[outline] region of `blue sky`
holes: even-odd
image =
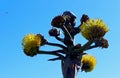
[[[104,21],[108,26],[110,30],[105,36],[106,40],[107,38],[109,42],[109,47],[108,49],[104,49],[98,48],[87,51],[87,53],[92,54],[97,58],[97,64],[95,68],[92,72],[88,73],[83,72],[79,72],[77,78],[99,78],[97,77],[104,78],[120,78],[120,61],[119,63],[120,55],[119,48],[120,39],[119,35],[120,31],[120,20],[120,0],[0,0],[0,45],[1,43],[0,52],[0,78],[57,78],[62,78],[61,67],[60,61],[56,61],[52,62],[46,60],[54,56],[42,55],[38,55],[32,58],[25,55],[23,52],[21,44],[22,38],[23,38],[25,34],[32,33],[36,33],[34,34],[40,33],[44,35],[44,37],[48,39],[48,41],[54,41],[55,39],[49,37],[48,32],[51,28],[52,27],[50,24],[53,17],[63,13],[64,11],[68,10],[73,12],[77,17],[77,22],[76,26],[77,26],[81,23],[79,21],[82,15],[83,14],[87,14],[91,18],[100,18],[104,20]],[[86,41],[81,35],[82,34],[78,34],[76,37],[76,43],[80,43],[83,44],[88,41]],[[53,50],[57,48],[46,46],[41,47],[42,50]]]

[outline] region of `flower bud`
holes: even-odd
[[[103,38],[102,38],[99,40],[95,41],[95,45],[96,45],[103,48],[108,48],[109,45],[107,40]]]
[[[88,15],[83,14],[80,20],[81,23],[86,22],[88,19],[89,21],[89,19]]]
[[[55,19],[54,17],[51,23],[52,26],[54,27],[61,28],[63,25],[65,21],[65,20],[62,16],[58,15],[60,16],[56,16]]]
[[[54,29],[49,30],[49,35],[52,36],[59,36],[60,34],[60,30],[59,32],[56,28],[52,28]]]
[[[74,27],[76,23],[76,17],[74,13],[73,15],[73,13],[69,11],[65,11],[62,15],[63,16],[65,20],[65,24],[69,25],[67,24],[69,24]]]

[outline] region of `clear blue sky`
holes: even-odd
[[[60,61],[56,61],[52,62],[46,60],[54,56],[42,55],[38,55],[32,58],[25,55],[23,52],[21,44],[22,39],[25,34],[30,33],[40,33],[44,35],[48,40],[48,41],[52,41],[56,40],[48,35],[48,30],[51,29],[51,24],[50,26],[51,21],[54,16],[58,15],[67,10],[71,11],[76,14],[77,18],[77,26],[80,24],[79,19],[81,18],[82,14],[88,14],[90,18],[99,18],[103,19],[108,26],[110,30],[105,36],[106,39],[108,39],[110,45],[108,49],[104,49],[98,48],[91,50],[87,51],[87,53],[93,54],[97,59],[97,64],[95,68],[92,72],[88,73],[83,72],[79,72],[77,78],[120,78],[120,50],[119,52],[120,46],[120,16],[120,0],[0,0],[0,52],[0,78],[62,78],[61,68]],[[76,37],[76,43],[80,43],[83,44],[87,41],[80,35],[82,34],[78,34]],[[48,46],[44,46],[40,49],[45,50],[51,50],[56,49]]]

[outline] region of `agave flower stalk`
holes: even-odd
[[[39,54],[42,55],[40,54],[48,55],[52,55],[56,57],[52,58],[51,58],[47,61],[52,61],[61,60],[61,66],[63,78],[77,78],[77,73],[78,75],[79,70],[87,72],[90,72],[95,68],[96,64],[96,58],[93,56],[86,53],[85,51],[95,48],[99,47],[104,48],[108,48],[109,44],[107,40],[107,39],[104,38],[104,36],[109,30],[106,24],[100,19],[90,19],[87,14],[83,14],[80,20],[81,24],[79,26],[75,26],[76,24],[76,15],[69,11],[66,11],[62,13],[64,14],[59,15],[54,17],[51,22],[52,28],[53,29],[50,29],[48,33],[49,33],[50,36],[55,38],[56,39],[62,43],[58,43],[47,41],[42,34],[29,34],[25,35],[22,41],[23,50],[26,55],[32,57]],[[80,33],[81,33],[83,37],[87,39],[88,41],[82,45],[82,44],[79,43],[77,44],[74,43],[75,39],[75,36]],[[40,47],[44,46],[42,45],[54,46],[60,48],[55,50],[49,51],[43,50],[42,51]],[[60,31],[61,30],[63,33],[63,37],[59,36],[61,35]],[[57,29],[61,29],[59,30]]]

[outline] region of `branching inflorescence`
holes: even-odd
[[[64,13],[53,18],[51,23],[52,27],[53,28],[49,30],[49,34],[51,37],[55,37],[55,39],[56,39],[62,43],[63,44],[57,43],[53,43],[46,40],[43,35],[39,34],[28,34],[23,38],[22,43],[23,48],[24,52],[27,56],[31,56],[32,57],[38,54],[45,54],[57,56],[54,58],[49,59],[49,61],[61,60],[61,64],[62,68],[63,78],[76,78],[76,77],[78,70],[85,71],[85,72],[89,72],[93,70],[96,64],[96,58],[93,56],[86,53],[84,52],[87,50],[99,47],[104,48],[108,48],[109,45],[107,40],[104,37],[104,36],[109,30],[105,23],[100,19],[90,19],[87,14],[83,14],[80,20],[81,24],[80,25],[76,27],[76,17],[73,13],[69,11],[62,12]],[[80,33],[81,33],[83,37],[87,39],[89,41],[82,46],[79,42],[76,46],[74,43],[74,37]],[[44,45],[55,46],[61,48],[56,50],[50,51],[45,51],[40,49],[41,45],[42,47]],[[62,39],[60,36],[60,30],[57,29],[61,29],[63,32],[64,36]],[[93,44],[95,45],[92,45]]]

